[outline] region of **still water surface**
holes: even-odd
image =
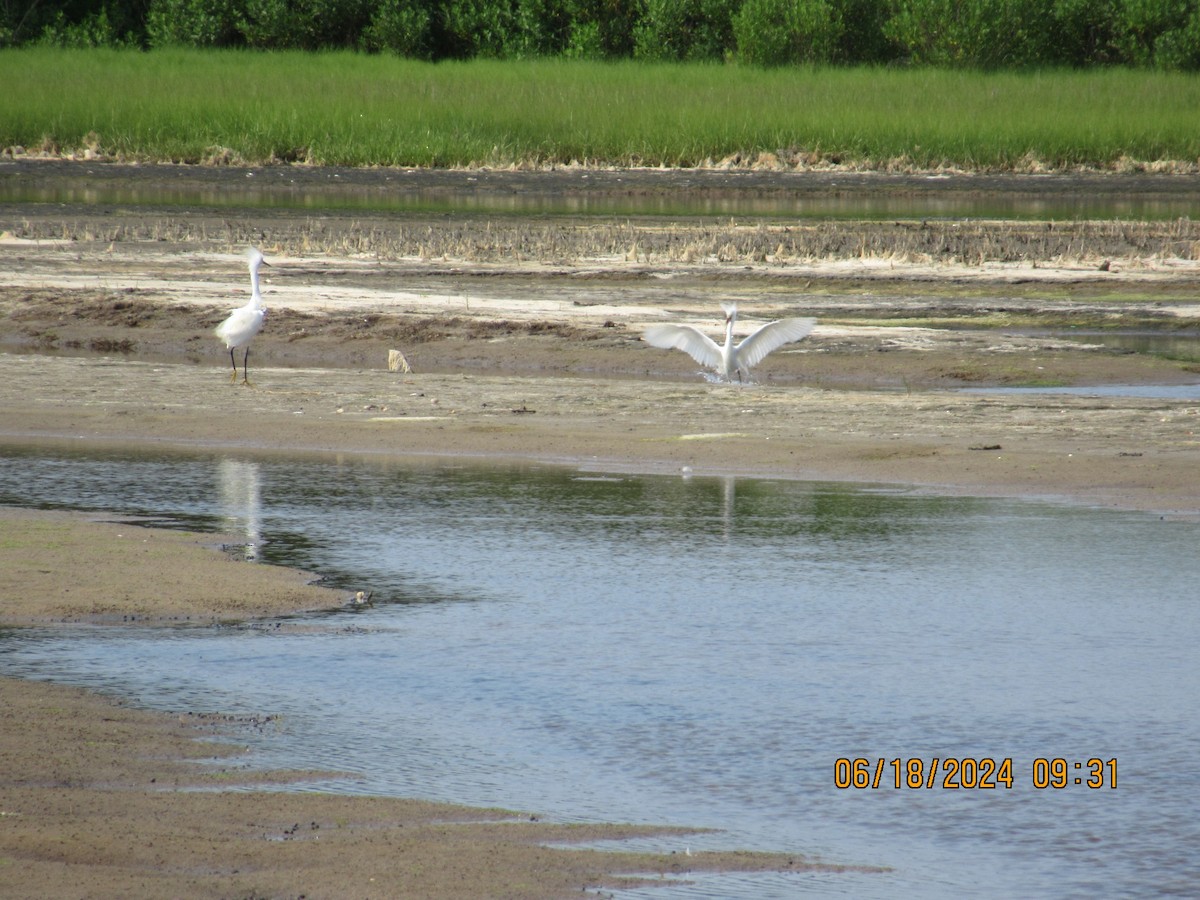
[[[701,193],[682,191],[666,194],[506,193],[474,192],[469,185],[450,194],[439,191],[371,191],[353,188],[317,193],[298,190],[250,189],[237,183],[218,188],[169,188],[135,185],[112,188],[90,184],[30,188],[0,181],[0,203],[95,207],[117,206],[150,209],[282,210],[390,215],[445,213],[538,216],[696,216],[789,217],[878,221],[896,218],[972,218],[1034,220],[1077,220],[1111,218],[1152,221],[1186,216],[1196,210],[1195,199],[1168,197],[1098,197],[1082,192],[1072,197],[1004,196],[914,192],[895,196],[885,192],[751,195],[736,191]]]
[[[554,819],[670,823],[723,828],[716,836],[662,840],[653,847],[739,846],[819,855],[828,862],[891,866],[888,873],[704,877],[680,895],[719,897],[1141,896],[1191,892],[1200,881],[1200,770],[1194,765],[1200,688],[1199,525],[1146,516],[1024,502],[930,497],[879,489],[748,479],[602,476],[563,469],[420,466],[391,462],[11,452],[0,454],[0,503],[97,510],[197,528],[233,528],[245,535],[249,557],[317,570],[347,590],[373,589],[374,607],[307,617],[313,628],[41,629],[0,632],[0,672],[108,689],[152,707],[282,714],[280,727],[252,740],[263,765],[330,768],[353,773],[321,787],[527,809]],[[968,790],[891,788],[843,790],[833,786],[837,758],[1012,758],[1012,789]],[[1117,759],[1118,787],[1036,789],[1031,768],[1036,758]]]
[[[884,221],[892,219],[963,218],[1049,221],[1103,219],[1151,221],[1195,217],[1200,206],[1200,180],[1185,176],[895,176],[876,173],[824,172],[793,173],[705,170],[559,170],[551,174],[488,170],[462,171],[284,166],[227,169],[201,166],[153,167],[37,161],[33,163],[0,162],[0,204],[49,206],[68,211],[76,209],[184,213],[198,211],[345,213],[385,217],[427,214],[519,216],[719,216]]]

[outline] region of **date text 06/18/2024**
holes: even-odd
[[[933,757],[929,759],[896,757],[891,759],[837,758],[834,767],[834,785],[839,789],[1001,789],[1012,789],[1017,782],[1012,758]],[[1078,760],[1060,757],[1040,758],[1033,759],[1030,769],[1030,784],[1037,790],[1074,787],[1117,789],[1117,759],[1094,757]]]

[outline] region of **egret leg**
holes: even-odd
[[[232,368],[231,380],[231,384],[236,382],[236,376],[237,372],[236,361],[234,355],[234,349],[230,347],[230,353]]]
[[[251,384],[248,379],[248,367],[247,369],[249,347],[248,349],[248,345],[244,352],[243,367],[243,384],[249,386]],[[235,367],[235,376],[236,374],[236,365]]]

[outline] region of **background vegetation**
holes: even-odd
[[[555,57],[689,61],[740,61],[769,67],[797,64],[896,64],[977,69],[1120,66],[1190,71],[1200,69],[1200,0],[99,0],[0,0],[0,48],[40,43],[76,47],[326,49],[352,49],[426,60]]]
[[[1126,169],[1138,161],[1176,160],[1194,168],[1200,158],[1200,79],[1190,74],[1144,70],[968,72],[930,68],[721,66],[701,63],[543,59],[523,61],[472,60],[435,63],[347,51],[254,53],[241,50],[77,50],[41,46],[0,51],[0,150],[55,154],[85,151],[97,156],[193,162],[307,161],[331,165],[444,166],[570,163],[691,166],[727,160],[783,164],[855,163],[874,168],[1058,169],[1079,166]]]

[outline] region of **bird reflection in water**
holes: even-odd
[[[218,492],[222,517],[227,530],[246,535],[245,554],[246,560],[257,560],[262,540],[261,470],[258,463],[225,458],[220,460],[217,467]]]

